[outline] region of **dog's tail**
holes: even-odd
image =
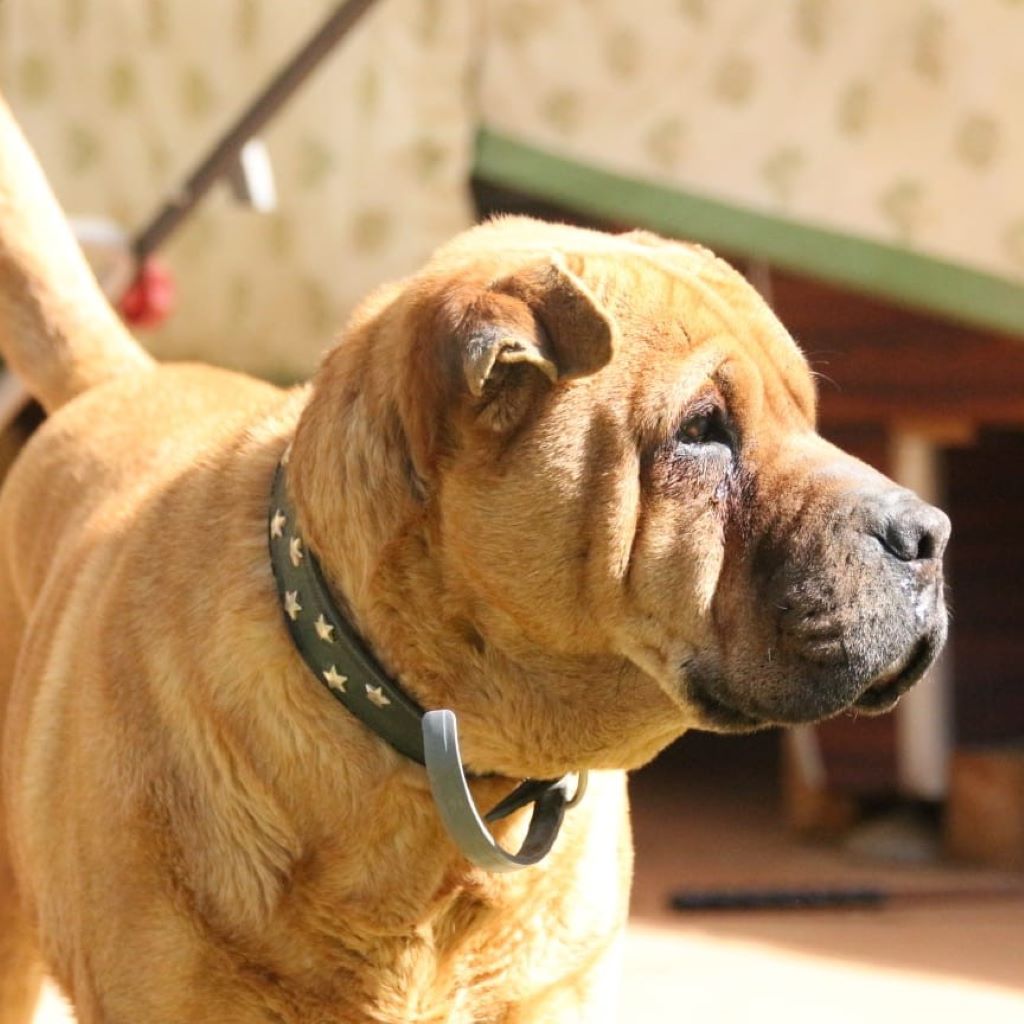
[[[115,375],[147,369],[154,362],[129,333],[105,299],[82,254],[43,173],[1,96],[0,101],[0,354],[49,413],[84,391]]]

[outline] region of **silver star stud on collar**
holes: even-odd
[[[302,610],[302,607],[298,600],[298,591],[286,591],[284,601],[284,610],[291,620],[295,621]]]
[[[325,681],[331,690],[342,693],[346,692],[347,677],[337,672],[336,667],[332,665],[322,673]]]
[[[270,524],[270,538],[279,538],[283,536],[283,529],[286,522],[287,518],[280,509],[276,509]]]
[[[302,544],[301,538],[297,536],[293,536],[290,540],[289,545],[289,556],[293,566],[298,567],[303,557]]]
[[[331,624],[327,622],[322,612],[314,623],[314,627],[319,638],[328,643],[334,643],[333,632],[335,627]]]
[[[381,686],[372,686],[365,683],[366,696],[373,704],[379,708],[383,708],[391,703],[390,698],[384,694]]]

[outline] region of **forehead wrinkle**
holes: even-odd
[[[799,348],[752,287],[743,282],[763,306],[763,310],[754,308],[755,321],[764,320],[767,312],[770,326],[776,329],[769,332],[756,329],[742,309],[735,309],[711,284],[698,276],[693,282],[694,288],[704,301],[704,306],[718,321],[724,334],[758,350],[764,358],[757,361],[758,369],[763,378],[766,364],[770,367],[776,381],[806,421],[813,423],[815,417],[816,399],[809,371]],[[777,348],[785,349],[791,358],[785,366],[779,361]],[[807,386],[803,391],[795,385],[797,377]],[[765,392],[769,400],[773,390],[766,387]],[[776,345],[771,345],[766,335],[770,334]],[[742,322],[742,329],[737,330],[736,319]]]
[[[632,321],[635,326],[646,324],[645,343],[665,349],[677,346],[682,339],[690,347],[692,341],[684,323],[684,314],[691,303],[679,297],[679,288],[687,282],[680,275],[674,274],[640,254],[630,254],[631,258],[623,262],[621,253],[603,251],[577,255],[572,268],[580,275],[599,301],[605,304],[626,323]]]
[[[751,410],[759,408],[763,401],[763,383],[758,373],[745,366],[743,361],[731,354],[720,361],[714,372],[714,381],[725,400],[727,410],[731,413],[740,413],[745,417],[749,415]],[[741,387],[736,379],[741,376],[748,383],[748,387]]]
[[[641,264],[657,272],[663,283],[669,308],[681,312],[671,319],[691,351],[704,346],[708,341],[697,340],[687,326],[687,319],[695,320],[697,303],[717,320],[722,334],[756,348],[764,358],[756,361],[760,377],[766,374],[765,364],[769,364],[778,388],[764,387],[765,397],[772,406],[774,393],[781,390],[806,422],[812,425],[816,417],[816,393],[802,352],[752,286],[729,264],[705,250],[672,245],[657,249],[634,245],[613,244],[571,252],[575,269],[604,301],[628,303],[635,295],[645,293],[649,301],[651,289],[637,286],[642,274]],[[738,282],[753,318],[721,295],[720,287]],[[606,261],[620,259],[626,253],[627,282],[623,288],[621,262],[614,273],[608,273]],[[678,301],[676,296],[681,286],[693,299]],[[788,355],[787,366],[779,361],[779,348]],[[770,330],[758,330],[754,324],[765,321]],[[736,318],[742,320],[743,330],[737,330]],[[784,415],[784,409],[772,408],[777,415]],[[654,311],[636,310],[641,316]]]
[[[703,351],[686,355],[674,361],[666,367],[662,377],[669,382],[667,387],[651,389],[649,377],[645,382],[641,374],[634,386],[630,406],[635,410],[633,428],[639,439],[662,440],[677,428],[686,407],[707,381],[717,388],[715,377],[721,365],[729,360],[729,354],[710,342]]]

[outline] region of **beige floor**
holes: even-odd
[[[632,781],[638,865],[633,920],[627,951],[622,1024],[652,1024],[689,1020],[722,1024],[805,1024],[941,1024],[1021,1024],[1024,1020],[1024,878],[931,863],[899,863],[796,842],[781,825],[770,741],[708,738],[692,743],[685,739]],[[918,901],[897,901],[879,910],[677,914],[666,908],[669,893],[682,889],[829,885],[881,886],[892,892],[918,892]],[[1017,897],[994,894],[1005,887],[1019,888]]]
[[[633,918],[627,943],[621,1024],[656,1024],[685,1021],[720,1024],[946,1024],[1021,1024],[1024,1020],[1024,898],[992,897],[993,887],[1024,883],[1023,879],[938,864],[899,864],[795,842],[780,824],[770,741],[702,740],[680,744],[632,780],[638,858]],[[666,908],[669,895],[679,889],[826,885],[881,885],[900,892],[946,891],[949,896],[896,904],[873,911],[675,914]],[[58,997],[48,992],[35,1024],[62,1024],[69,1019]]]

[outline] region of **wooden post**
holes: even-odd
[[[943,800],[947,794],[952,743],[952,658],[949,644],[924,679],[903,698],[897,710],[898,775],[901,791],[907,796],[934,801]],[[893,429],[890,439],[890,471],[896,482],[916,492],[924,500],[941,506],[943,498],[943,485],[939,446],[933,432],[924,427],[898,426]]]

